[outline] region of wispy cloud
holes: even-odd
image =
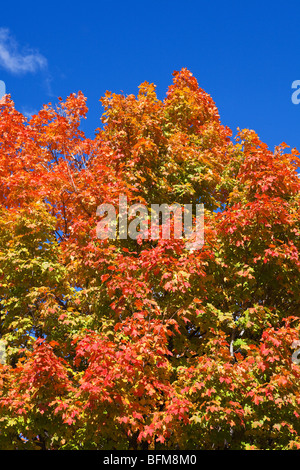
[[[29,119],[31,119],[33,115],[34,115],[38,113],[38,110],[36,109],[27,108],[23,107],[21,110],[23,115]]]
[[[9,28],[0,28],[0,67],[4,68],[5,70],[14,74],[33,73],[40,69],[45,69],[47,66],[47,59],[36,50],[28,49],[20,49],[19,45],[11,34]]]

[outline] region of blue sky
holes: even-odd
[[[150,2],[126,1],[69,2],[65,1],[40,2],[2,2],[0,18],[0,77],[16,104],[17,109],[25,113],[33,113],[40,109],[44,103],[56,103],[59,96],[66,98],[69,94],[80,90],[88,97],[89,117],[82,127],[89,137],[93,137],[95,128],[99,127],[102,110],[99,100],[106,90],[136,94],[140,83],[146,80],[156,84],[159,98],[164,99],[167,88],[172,83],[172,72],[186,66],[197,79],[201,87],[210,94],[218,106],[222,123],[229,126],[235,135],[237,127],[254,129],[263,141],[272,148],[283,141],[300,150],[300,106],[292,103],[292,83],[300,78],[300,1],[253,1],[249,2],[216,0],[212,2],[202,1],[154,0]]]

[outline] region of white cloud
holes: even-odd
[[[18,44],[12,36],[8,28],[0,28],[0,67],[14,74],[33,73],[40,69],[47,67],[47,59],[37,51],[30,49],[20,51]]]

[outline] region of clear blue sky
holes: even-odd
[[[223,124],[229,126],[235,134],[237,127],[254,129],[263,141],[272,148],[283,141],[300,150],[300,106],[292,103],[292,81],[300,79],[300,1],[237,1],[165,0],[146,2],[131,0],[69,2],[65,1],[37,2],[3,1],[0,8],[0,76],[20,111],[31,114],[49,102],[56,103],[58,95],[64,98],[71,93],[80,90],[88,97],[89,116],[83,127],[88,136],[93,136],[95,128],[99,127],[102,109],[99,100],[106,90],[136,94],[140,83],[146,80],[156,84],[159,98],[163,99],[168,86],[172,80],[172,72],[186,66],[197,79],[201,87],[210,94],[218,106]]]

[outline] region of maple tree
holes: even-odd
[[[94,139],[87,138],[79,127],[87,112],[86,99],[80,91],[55,105],[49,104],[29,119],[17,111],[9,95],[0,106],[0,334],[6,345],[6,362],[0,366],[0,449],[300,449],[300,366],[291,358],[300,332],[299,240],[300,220],[299,201],[298,152],[284,144],[271,151],[252,130],[239,130],[234,140],[231,130],[221,124],[216,104],[187,69],[173,73],[173,81],[163,102],[157,98],[154,84],[141,83],[137,96],[108,93],[100,100],[103,106],[102,127],[96,130]],[[97,208],[102,202],[117,206],[120,193],[131,203],[203,203],[205,208],[205,244],[201,250],[187,251],[183,239],[130,239],[100,240],[97,236]]]

